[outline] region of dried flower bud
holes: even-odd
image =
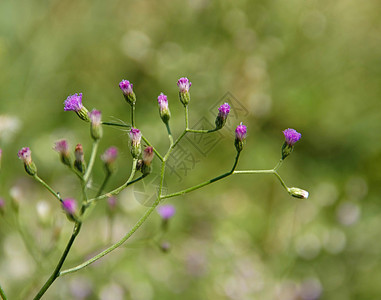
[[[168,107],[168,103],[167,96],[162,93],[158,96],[158,103],[160,116],[164,123],[167,124],[170,118],[170,112]]]
[[[32,162],[31,151],[29,147],[23,147],[18,153],[18,157],[23,161],[25,170],[29,175],[33,176],[37,173],[37,169],[33,161]]]
[[[81,144],[77,144],[74,151],[75,157],[74,165],[75,169],[79,171],[82,174],[84,174],[86,170],[86,164],[84,159],[84,155],[83,148]]]
[[[141,153],[141,135],[142,137],[140,130],[136,128],[131,128],[129,135],[131,142],[131,153],[133,157],[133,158],[137,159]]]
[[[115,170],[115,165],[114,163],[117,157],[118,153],[118,151],[116,147],[110,147],[101,155],[101,159],[104,163],[105,168],[108,173],[113,173]]]
[[[225,124],[230,111],[230,107],[228,103],[224,103],[218,108],[219,112],[216,118],[215,123],[217,129],[221,129]]]
[[[98,139],[102,138],[102,134],[101,117],[101,111],[95,109],[88,113],[89,118],[91,123],[90,130],[91,135],[94,140],[98,140]]]
[[[56,142],[53,149],[59,153],[60,154],[60,158],[62,163],[68,166],[71,166],[71,161],[68,144],[66,140],[61,140]]]
[[[291,196],[302,199],[308,199],[309,195],[308,191],[299,188],[293,187],[288,189],[288,192]]]
[[[76,215],[77,204],[75,200],[76,199],[68,198],[63,200],[62,201],[62,207],[66,214],[69,220],[74,221],[75,221],[76,217],[75,213]]]
[[[136,96],[134,92],[133,91],[133,84],[131,83],[127,80],[122,80],[119,84],[119,86],[122,91],[126,101],[131,105],[134,105],[136,101]]]
[[[75,111],[80,118],[85,121],[89,122],[90,120],[88,116],[88,110],[83,106],[82,101],[82,93],[77,94],[76,92],[75,94],[68,96],[64,103],[65,105],[64,110],[67,111]]]
[[[177,84],[179,88],[179,93],[180,101],[184,104],[182,105],[187,106],[190,100],[189,87],[190,89],[191,83],[186,77],[181,77],[177,82]]]
[[[238,152],[242,151],[246,137],[247,133],[247,127],[244,125],[243,125],[241,121],[240,125],[238,125],[235,131],[235,145],[236,149]]]
[[[142,154],[142,160],[139,160],[137,163],[137,169],[141,171],[144,174],[142,175],[147,175],[151,173],[152,172],[152,168],[151,163],[154,157],[154,154],[153,147],[149,146],[145,148]]]
[[[301,139],[301,134],[299,133],[294,129],[289,128],[285,130],[284,129],[283,133],[285,137],[285,141],[282,147],[282,160],[286,158],[287,156],[291,154],[294,148],[294,144]]]

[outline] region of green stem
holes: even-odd
[[[32,177],[39,182],[54,196],[60,201],[61,201],[61,199],[58,193],[57,193],[44,181],[36,174]]]
[[[63,270],[59,275],[61,276],[78,271],[82,269],[103,257],[104,256],[116,249],[128,240],[147,219],[160,202],[156,201],[155,202],[152,207],[150,207],[134,226],[123,238],[116,243],[92,258],[77,266],[69,269]]]
[[[189,121],[188,110],[188,106],[185,106],[185,111],[184,109],[185,115],[185,129],[188,130],[189,128]]]
[[[131,125],[125,124],[116,123],[110,122],[102,122],[103,125],[113,126],[120,127],[131,128]]]
[[[237,153],[234,164],[231,170],[231,171],[228,172],[209,180],[192,187],[181,191],[166,195],[162,196],[161,196],[160,200],[173,197],[183,195],[187,193],[191,192],[198,189],[215,182],[220,180],[230,175],[232,175],[237,165],[240,154],[240,152],[237,152]]]
[[[111,174],[109,171],[106,171],[106,175],[104,180],[99,190],[98,191],[97,196],[95,197],[99,197],[102,193],[107,183],[110,178]]]
[[[234,174],[274,174],[280,182],[283,187],[288,191],[289,188],[287,186],[281,177],[275,169],[276,168],[269,170],[244,170],[234,171]]]
[[[135,127],[135,103],[134,103],[132,104],[131,105],[131,119],[132,127],[136,128]]]
[[[2,300],[7,300],[7,298],[4,291],[1,286],[0,284],[0,295],[2,298]]]
[[[72,246],[74,241],[80,230],[82,223],[80,222],[76,222],[70,239],[61,257],[54,271],[35,297],[34,300],[40,299],[45,293],[47,290],[52,284],[60,275],[60,271],[65,260]]]
[[[207,130],[203,130],[189,129],[185,130],[188,132],[197,133],[209,133],[214,132],[219,130],[218,128],[214,128],[214,129]]]
[[[90,204],[99,200],[107,198],[111,196],[112,195],[116,195],[118,194],[124,189],[128,186],[140,180],[145,177],[144,175],[140,177],[135,180],[132,180],[133,176],[134,177],[136,170],[136,165],[137,159],[133,159],[131,173],[128,179],[124,184],[110,192],[107,193],[88,200],[87,203]]]
[[[171,147],[173,144],[173,139],[169,124],[169,122],[168,122],[166,123],[165,124],[167,129],[168,135],[170,142]]]
[[[83,177],[83,179],[85,183],[85,185],[87,184],[90,177],[95,160],[98,147],[99,143],[99,140],[94,140],[92,148],[92,150],[89,162],[88,167]]]

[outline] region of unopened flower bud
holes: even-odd
[[[133,84],[131,83],[127,80],[122,80],[119,84],[119,86],[122,91],[126,101],[131,105],[134,105],[136,101],[136,96],[134,92],[133,91]]]
[[[113,214],[115,211],[117,204],[117,198],[114,196],[112,196],[107,199],[107,204],[109,213]]]
[[[238,125],[235,131],[235,145],[236,149],[238,152],[242,151],[246,137],[247,133],[247,127],[244,125],[243,125],[241,121],[240,125]]]
[[[102,132],[103,134],[101,123],[101,111],[93,109],[88,115],[91,123],[90,130],[91,135],[94,140],[98,140],[98,139],[102,138]]]
[[[68,144],[66,140],[59,140],[61,141],[57,141],[54,146],[54,150],[58,152],[60,154],[60,158],[62,163],[68,166],[71,166],[71,161]]]
[[[82,93],[77,94],[76,92],[74,95],[70,95],[65,101],[64,103],[65,105],[64,110],[67,111],[75,111],[80,118],[85,121],[89,122],[90,120],[88,114],[88,110],[83,106],[82,101]]]
[[[230,111],[230,107],[228,103],[224,103],[218,108],[219,112],[216,118],[215,123],[217,129],[221,129],[225,124]]]
[[[137,159],[141,153],[141,135],[142,137],[140,130],[136,128],[131,128],[129,135],[131,142],[131,153],[133,158]]]
[[[154,157],[154,154],[153,147],[149,146],[145,148],[142,154],[142,160],[139,160],[137,163],[137,169],[141,171],[144,174],[142,175],[147,175],[151,173],[152,171],[151,163]]]
[[[187,106],[190,100],[189,87],[190,89],[191,83],[186,77],[181,77],[177,82],[177,84],[179,88],[179,97],[184,106]]]
[[[107,172],[111,174],[112,173],[115,171],[115,165],[114,163],[117,157],[118,153],[118,151],[116,147],[110,147],[101,155],[101,159],[104,163],[105,168]]]
[[[162,93],[158,96],[158,103],[160,116],[164,123],[167,124],[170,118],[170,112],[168,107],[168,103],[167,96]]]
[[[70,221],[75,221],[76,219],[76,214],[77,204],[75,200],[76,199],[68,198],[63,200],[62,201],[62,207],[65,212],[67,216]]]
[[[31,153],[31,151],[29,147],[23,147],[18,153],[18,157],[23,161],[25,170],[29,175],[34,176],[37,172],[37,168],[32,160]]]
[[[310,196],[309,195],[308,191],[299,188],[293,187],[289,188],[288,187],[288,192],[291,196],[302,199],[306,199]]]
[[[83,148],[81,144],[77,144],[74,151],[75,155],[75,159],[74,164],[75,169],[79,171],[82,174],[84,174],[86,169],[86,164],[85,164]]]

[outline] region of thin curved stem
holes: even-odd
[[[289,189],[281,177],[275,169],[276,168],[269,170],[242,170],[234,171],[233,174],[274,174],[280,182],[283,187],[288,191]]]
[[[88,166],[85,173],[83,177],[85,184],[87,184],[90,177],[95,160],[96,155],[99,143],[99,140],[94,140],[92,148],[92,150]]]
[[[103,195],[98,196],[92,199],[90,199],[86,202],[89,204],[93,203],[99,200],[107,198],[113,195],[117,195],[118,194],[124,189],[128,186],[140,180],[146,176],[143,175],[135,180],[132,180],[135,174],[136,170],[136,165],[137,159],[133,159],[131,173],[128,179],[124,184],[110,192],[107,193]]]
[[[169,124],[169,122],[165,123],[168,135],[170,142],[171,147],[173,144],[173,139]]]
[[[76,222],[74,226],[73,232],[67,245],[55,269],[51,275],[43,286],[33,300],[37,300],[41,298],[52,284],[60,275],[60,271],[65,260],[72,246],[74,241],[80,230],[82,223],[80,222]]]
[[[78,271],[82,269],[103,257],[104,256],[116,249],[128,240],[136,231],[146,220],[157,206],[159,202],[155,202],[153,206],[148,209],[145,213],[128,233],[121,239],[115,244],[100,253],[92,258],[77,266],[69,269],[64,270],[59,273],[59,276],[61,276]]]
[[[171,198],[177,196],[183,195],[187,193],[191,192],[198,189],[215,182],[220,180],[228,176],[232,175],[237,165],[240,154],[240,152],[237,152],[237,153],[233,167],[232,167],[231,171],[225,173],[214,178],[204,182],[192,187],[181,191],[166,195],[160,197],[161,201],[163,199]]]
[[[103,125],[113,126],[120,127],[131,128],[131,125],[125,124],[116,123],[112,122],[102,122]]]
[[[106,175],[104,180],[102,184],[97,193],[97,196],[95,197],[99,197],[102,193],[107,183],[111,176],[111,173],[108,171],[106,171]]]
[[[136,128],[135,127],[135,103],[132,103],[131,106],[131,121],[132,127]]]
[[[195,129],[189,129],[185,130],[188,132],[195,133],[210,133],[215,132],[219,130],[218,128],[214,128],[214,129],[205,130],[203,129],[199,130]]]
[[[60,201],[61,201],[61,199],[58,193],[57,193],[43,180],[36,174],[32,177],[36,180],[42,184],[50,193]]]

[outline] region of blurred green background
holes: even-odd
[[[189,139],[180,145],[187,153],[187,159],[175,159],[176,172],[167,172],[166,186],[170,192],[191,186],[229,170],[234,160],[233,129],[242,120],[248,127],[248,138],[237,169],[271,169],[278,161],[283,140],[282,130],[291,127],[302,133],[302,138],[280,171],[287,184],[309,190],[310,198],[304,201],[289,197],[272,175],[234,176],[182,197],[170,199],[177,211],[166,233],[160,234],[160,218],[155,212],[145,225],[122,247],[88,268],[57,280],[44,299],[304,299],[378,299],[381,294],[380,236],[381,232],[380,185],[381,140],[379,134],[381,83],[381,24],[378,1],[256,0],[221,1],[201,0],[176,1],[2,0],[0,6],[0,145],[3,150],[0,192],[6,203],[0,222],[0,282],[10,299],[31,299],[52,271],[70,235],[72,227],[53,198],[40,186],[25,174],[16,154],[21,147],[30,146],[40,175],[65,197],[78,197],[80,193],[76,179],[60,162],[52,147],[58,139],[67,138],[72,147],[82,142],[88,159],[91,147],[88,126],[73,113],[63,111],[63,102],[69,94],[82,91],[84,106],[102,110],[104,120],[129,123],[129,109],[118,87],[120,79],[131,80],[137,97],[137,125],[148,139],[163,153],[168,146],[165,128],[158,115],[156,98],[160,92],[167,93],[172,114],[171,125],[175,137],[182,131],[184,122],[176,81],[186,75],[191,81],[190,125],[214,123],[218,103],[227,100],[236,107],[227,127],[210,142]],[[75,266],[110,245],[110,227],[112,241],[118,240],[138,219],[149,203],[144,203],[155,190],[155,173],[145,182],[120,194],[111,228],[106,203],[100,203],[86,221],[65,266]],[[100,153],[112,144],[119,148],[118,170],[108,185],[107,191],[126,181],[131,165],[126,131],[105,127]],[[92,183],[93,194],[103,179],[102,163],[97,160]],[[162,253],[157,245],[165,241],[171,244],[170,253]],[[18,218],[12,207],[12,199],[19,202]]]

